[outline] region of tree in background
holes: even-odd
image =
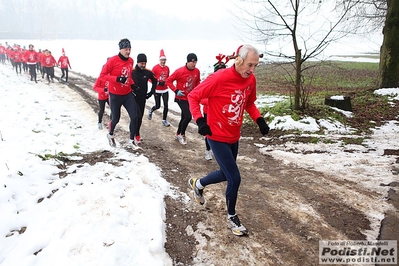
[[[380,53],[379,78],[379,87],[384,88],[399,87],[399,0],[387,0],[387,10],[384,28],[383,33],[384,38]]]
[[[261,0],[255,1],[247,0],[243,0],[245,7],[240,9],[246,13],[240,19],[247,27],[252,35],[256,36],[256,41],[264,43],[266,45],[270,43],[280,45],[275,50],[266,52],[269,56],[277,57],[281,60],[290,63],[295,70],[295,74],[291,77],[294,88],[294,110],[304,110],[307,104],[307,92],[304,86],[305,80],[304,72],[307,68],[304,63],[310,59],[319,57],[329,45],[345,37],[358,34],[366,29],[361,17],[359,13],[361,4],[361,0],[347,0],[343,1],[329,0]]]

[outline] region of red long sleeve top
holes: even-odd
[[[97,78],[96,82],[94,84],[93,88],[98,94],[98,100],[107,100],[109,97],[108,93],[104,91],[104,88],[108,88],[109,82],[107,81],[105,81],[99,78]]]
[[[168,66],[165,65],[163,68],[159,63],[152,68],[152,71],[159,82],[166,82],[167,77],[168,78],[170,74],[170,70]],[[167,91],[168,89],[166,83],[163,86],[158,84],[156,88],[156,93],[163,93]]]
[[[132,92],[131,86],[134,82],[131,76],[133,66],[134,62],[132,58],[130,57],[125,60],[120,57],[119,55],[115,55],[107,60],[106,64],[103,67],[99,76],[100,79],[104,80],[104,82],[108,81],[109,83],[108,89],[109,93],[119,95],[126,95]],[[115,80],[120,76],[123,76],[127,78],[127,82],[123,84]]]
[[[177,90],[181,90],[184,94],[184,96],[179,96],[175,95],[175,98],[181,100],[187,100],[187,96],[196,86],[200,84],[200,73],[199,69],[195,68],[193,70],[189,70],[186,66],[183,66],[175,70],[175,72],[167,78],[166,83],[166,84],[172,91],[176,92]],[[176,81],[176,85],[175,86],[174,81]]]
[[[38,61],[38,53],[34,50],[27,50],[26,52],[27,64],[36,64]]]
[[[59,64],[61,68],[68,68],[69,65],[69,68],[71,68],[70,61],[69,63],[69,59],[68,57],[63,55],[63,56],[60,57],[58,61],[58,66]]]
[[[13,61],[17,63],[22,62],[22,52],[18,50],[19,51],[15,51],[13,55],[14,57],[13,59],[15,60]]]
[[[54,67],[56,64],[57,63],[55,59],[52,55],[44,55],[46,54],[42,55],[42,63],[41,61],[42,66],[47,67]]]
[[[207,136],[209,139],[222,142],[233,143],[239,140],[244,111],[247,111],[250,116],[255,122],[261,115],[255,104],[256,96],[256,79],[253,74],[248,78],[243,78],[235,69],[234,64],[232,67],[215,72],[209,76],[188,95],[190,109],[195,121],[202,117],[200,105],[202,99],[208,99],[207,122],[212,132],[212,136]]]

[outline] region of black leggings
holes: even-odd
[[[166,120],[168,112],[168,107],[169,95],[168,91],[164,93],[156,93],[154,94],[155,102],[155,107],[154,105],[151,109],[151,111],[154,111],[160,108],[161,104],[161,96],[162,98],[164,107],[163,110],[163,120]]]
[[[178,126],[177,134],[185,135],[185,132],[192,118],[192,115],[189,108],[189,104],[187,100],[183,100],[175,99],[181,110],[181,119]]]
[[[138,116],[137,121],[137,126],[135,134],[136,136],[140,136],[140,133],[139,133],[142,123],[142,119],[144,114],[145,106],[145,102],[137,102],[137,106],[138,110],[137,115]]]
[[[206,150],[208,150],[209,152],[210,148],[210,147],[207,137],[205,137],[205,140]],[[207,121],[207,114],[205,113],[204,112],[203,116],[205,120],[206,123]]]
[[[65,79],[67,83],[68,81],[68,68],[61,68],[62,75],[61,78],[62,79],[65,75]]]
[[[214,156],[220,168],[219,170],[214,171],[210,173],[206,176],[200,179],[200,184],[205,187],[205,186],[222,182],[227,180],[226,193],[225,191],[226,199],[226,203],[228,211],[228,214],[233,215],[237,213],[235,209],[238,195],[239,186],[240,188],[241,178],[240,173],[236,161],[238,153],[238,141],[232,144],[227,143],[223,142],[218,142],[213,140],[209,140]]]
[[[100,109],[99,108],[98,117],[98,123],[102,123],[102,119],[105,111],[105,108],[106,102],[109,106],[109,99],[105,99],[107,100],[98,100]]]
[[[50,77],[53,81],[54,75],[54,67],[44,67],[45,71],[44,73],[48,74],[47,75],[47,79],[50,83]]]
[[[110,93],[109,97],[112,116],[111,125],[109,131],[109,135],[113,135],[116,126],[119,122],[121,114],[121,107],[124,106],[129,115],[130,121],[129,127],[130,135],[130,139],[133,140],[136,131],[137,123],[137,114],[138,110],[136,101],[132,93],[125,95],[118,95]]]
[[[18,66],[19,68],[19,73],[21,74],[22,71],[21,66],[21,62],[15,62],[15,67],[17,75],[18,73]]]
[[[30,74],[32,82],[34,80],[36,83],[37,81],[36,66],[36,64],[28,64]]]

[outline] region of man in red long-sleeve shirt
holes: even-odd
[[[109,143],[114,148],[116,144],[114,137],[114,131],[116,126],[120,119],[121,111],[121,106],[123,105],[129,114],[130,120],[129,128],[130,134],[130,138],[129,145],[135,150],[140,149],[135,139],[135,136],[137,124],[137,111],[138,109],[137,104],[132,93],[132,86],[134,82],[131,75],[134,62],[130,56],[131,46],[129,39],[122,39],[119,43],[119,47],[120,51],[119,54],[109,58],[105,65],[104,65],[98,78],[106,82],[108,81],[108,90],[110,102],[110,105],[112,116],[111,124],[107,136]]]
[[[235,210],[241,177],[236,161],[238,150],[238,144],[240,136],[240,131],[243,120],[244,111],[247,111],[250,116],[259,126],[261,132],[264,136],[270,130],[255,104],[256,96],[256,79],[253,73],[258,64],[260,55],[257,49],[249,45],[243,45],[238,48],[236,62],[229,68],[220,70],[210,75],[188,95],[188,99],[192,115],[198,125],[198,132],[202,135],[206,136],[216,159],[220,169],[210,173],[201,179],[197,178],[190,178],[189,185],[193,189],[196,200],[201,204],[204,204],[203,189],[208,185],[227,181],[226,196],[226,202],[228,214],[227,218],[229,227],[235,235],[245,235],[249,232],[241,223],[237,215]],[[207,121],[202,117],[200,106],[201,99],[208,99]]]
[[[170,127],[170,123],[167,120],[167,116],[169,108],[168,107],[169,95],[168,88],[165,83],[167,78],[169,77],[170,71],[169,67],[166,64],[166,57],[163,49],[161,49],[160,54],[159,60],[159,64],[155,65],[152,69],[152,71],[157,78],[158,82],[154,96],[155,101],[155,105],[150,109],[148,115],[148,119],[150,120],[152,119],[152,115],[154,111],[160,108],[161,104],[161,99],[162,97],[163,103],[162,125],[166,127]]]
[[[68,86],[68,66],[71,70],[71,66],[69,60],[69,59],[65,54],[65,52],[63,48],[62,50],[62,55],[57,62],[58,66],[60,66],[62,74],[59,80],[61,83],[65,75],[66,86],[67,84]]]
[[[200,83],[200,72],[198,68],[196,68],[197,61],[197,57],[194,53],[190,53],[187,57],[187,62],[184,66],[179,68],[171,75],[166,79],[166,84],[171,90],[175,92],[175,101],[179,106],[181,110],[181,117],[175,137],[176,140],[183,145],[187,144],[185,132],[192,118],[188,102],[187,97],[192,90]],[[174,83],[176,80],[176,86]]]
[[[41,64],[47,76],[48,84],[50,84],[50,78],[52,83],[53,81],[54,83],[54,66],[56,65],[56,61],[54,57],[52,56],[50,51],[46,49],[43,55],[42,56],[42,64]]]
[[[15,67],[17,75],[18,73],[18,69],[19,67],[19,71],[20,75],[22,71],[21,65],[22,59],[22,53],[20,49],[16,48],[14,48],[14,53],[12,54]]]
[[[29,68],[29,72],[31,77],[31,81],[33,81],[33,80],[37,83],[36,65],[38,61],[38,57],[37,53],[34,49],[34,47],[31,43],[29,46],[29,50],[26,51],[27,64]]]

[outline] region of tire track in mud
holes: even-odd
[[[380,194],[368,190],[352,182],[338,179],[333,176],[291,165],[287,165],[259,152],[254,142],[269,145],[268,140],[261,140],[257,128],[245,129],[246,138],[240,141],[238,163],[242,177],[237,209],[240,218],[249,231],[249,237],[235,237],[227,227],[224,194],[225,184],[219,184],[205,188],[206,205],[202,206],[191,200],[191,193],[186,181],[191,177],[200,177],[218,168],[215,161],[204,161],[204,140],[196,131],[196,125],[190,125],[187,132],[188,144],[184,147],[174,140],[175,126],[178,122],[179,114],[170,111],[168,117],[173,126],[166,128],[161,126],[160,113],[158,109],[150,122],[144,115],[142,130],[144,155],[161,169],[163,177],[171,184],[174,193],[165,198],[166,208],[166,227],[167,241],[164,247],[176,265],[318,265],[318,240],[364,240],[369,235],[380,235],[381,240],[399,236],[397,224],[393,225],[398,216],[398,204],[392,204],[383,199]],[[74,73],[70,77],[70,88],[77,91],[88,103],[96,113],[99,105],[92,90],[94,79]],[[376,232],[376,227],[380,226],[380,220],[373,216],[374,209],[391,214],[391,219],[383,221],[390,230]],[[126,113],[118,125],[117,138],[128,138]],[[390,197],[395,202],[399,201],[393,189]]]

